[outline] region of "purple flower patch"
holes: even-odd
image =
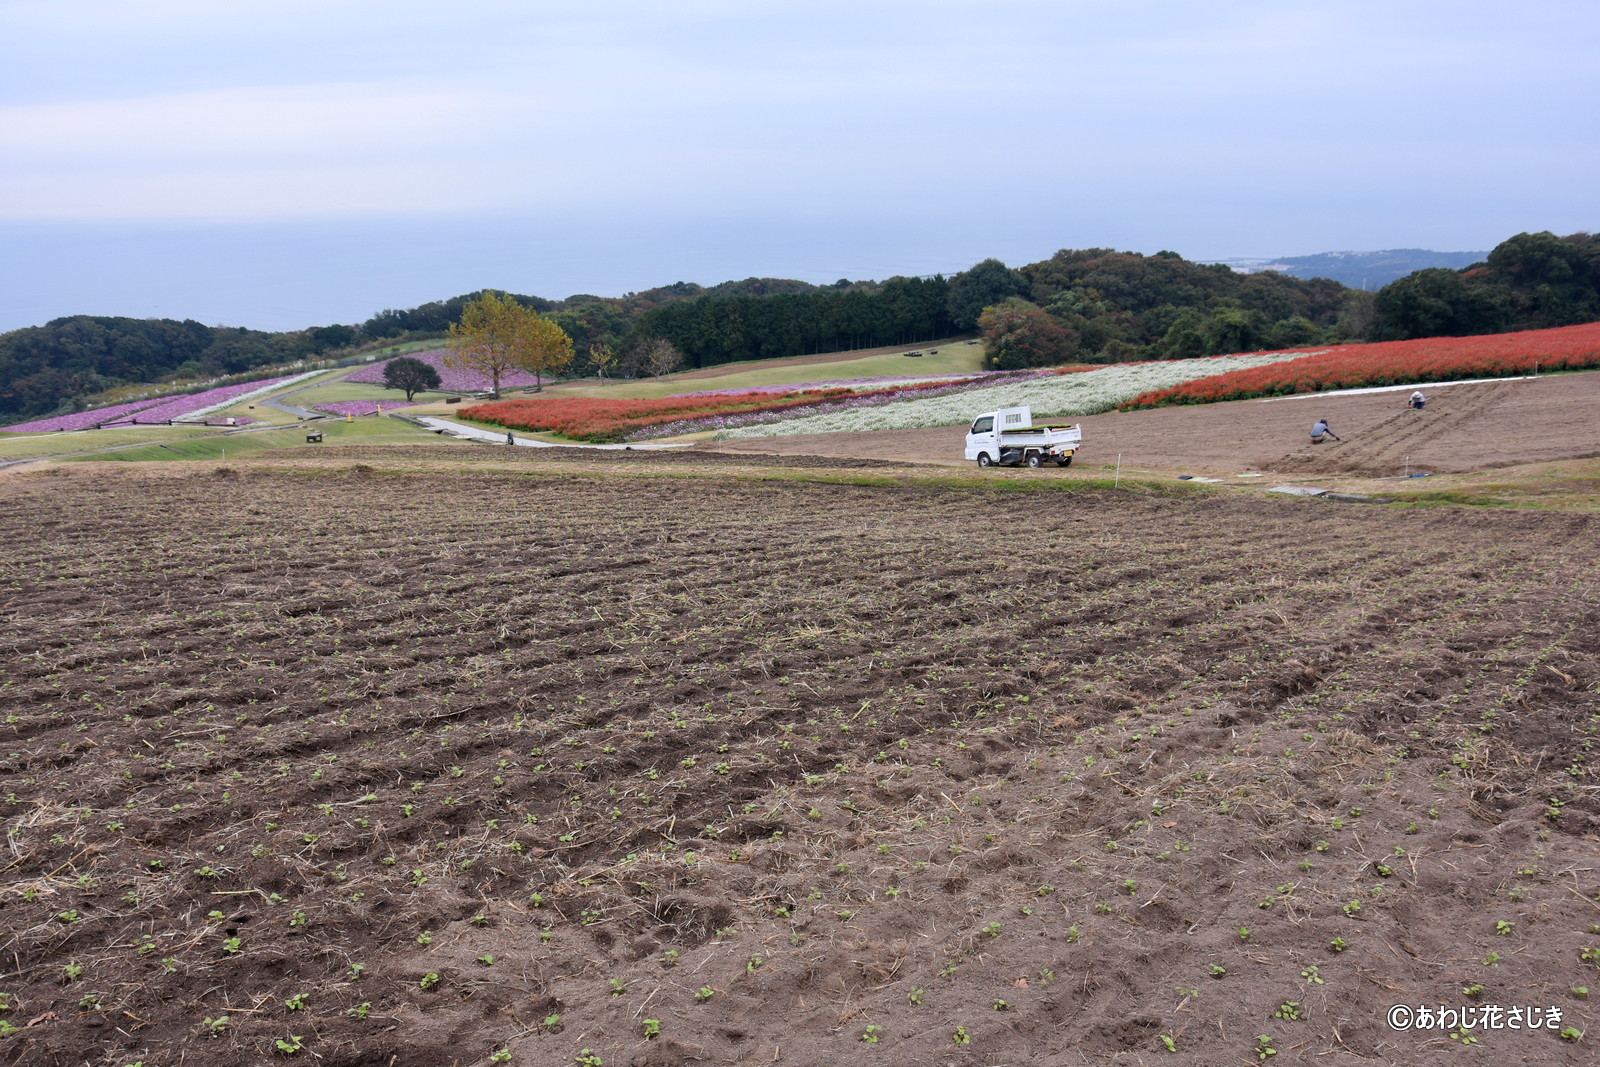
[[[469,393],[485,391],[493,387],[489,377],[469,371],[450,368],[445,365],[443,350],[413,353],[409,357],[428,364],[439,372],[442,381],[437,391]],[[384,384],[384,369],[388,359],[375,362],[345,376],[345,381],[380,385]],[[523,371],[512,371],[501,376],[500,384],[501,390],[538,385],[541,380],[534,375]],[[551,380],[546,376],[543,381],[547,383]]]

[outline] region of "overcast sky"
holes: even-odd
[[[1329,0],[1093,0],[676,0],[0,0],[0,331],[75,313],[173,317],[278,330],[346,321],[490,286],[554,298],[759,275],[828,280],[958,271],[989,255],[1018,266],[1064,248],[1174,249],[1192,260],[1414,247],[1448,251],[1487,249],[1517,231],[1600,228],[1599,4],[1592,0]]]

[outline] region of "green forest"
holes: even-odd
[[[1014,268],[989,258],[956,275],[813,284],[756,277],[709,287],[685,282],[616,298],[581,294],[558,300],[516,294],[514,299],[554,319],[574,341],[573,374],[586,375],[591,345],[623,353],[623,373],[643,372],[633,355],[657,338],[671,341],[691,367],[821,352],[917,343],[950,336],[983,335],[990,364],[999,367],[1176,358],[1370,340],[1478,334],[1600,320],[1600,238],[1542,232],[1516,234],[1465,270],[1426,268],[1370,293],[1322,278],[1301,279],[1274,272],[1238,273],[1226,266],[1191,262],[1168,250],[1149,255],[1101,248],[1059,251],[1048,259]],[[351,356],[403,340],[442,338],[475,292],[405,310],[385,309],[362,323],[277,332],[206,326],[191,320],[72,316],[0,335],[0,425],[92,406],[108,391],[124,386],[208,380],[303,361]]]

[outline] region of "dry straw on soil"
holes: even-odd
[[[1587,987],[1600,977],[1592,740],[1600,728],[1595,520],[1582,516],[1345,508],[1313,501],[1088,492],[1011,498],[975,491],[695,479],[342,469],[297,473],[242,467],[230,477],[15,476],[0,483],[8,534],[0,554],[4,969],[6,1063],[251,1065],[294,1056],[331,1065],[795,1063],[1240,1063],[1275,1052],[1282,1062],[1452,1063],[1469,1036],[1497,1063],[1591,1063]],[[1392,1004],[1557,1007],[1554,1029],[1396,1032],[1384,1020]]]

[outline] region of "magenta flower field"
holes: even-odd
[[[219,387],[198,393],[152,398],[60,416],[55,416],[0,428],[1,433],[39,433],[143,425],[161,425],[176,421],[198,421],[208,413],[228,406],[253,393],[263,392],[307,375],[292,375]],[[253,420],[236,417],[235,424],[243,424]]]
[[[164,402],[163,398],[157,397],[67,415],[55,416],[0,428],[0,432],[15,433],[35,433],[67,431],[89,429],[101,424],[118,423],[126,424],[136,413],[147,410]]]

